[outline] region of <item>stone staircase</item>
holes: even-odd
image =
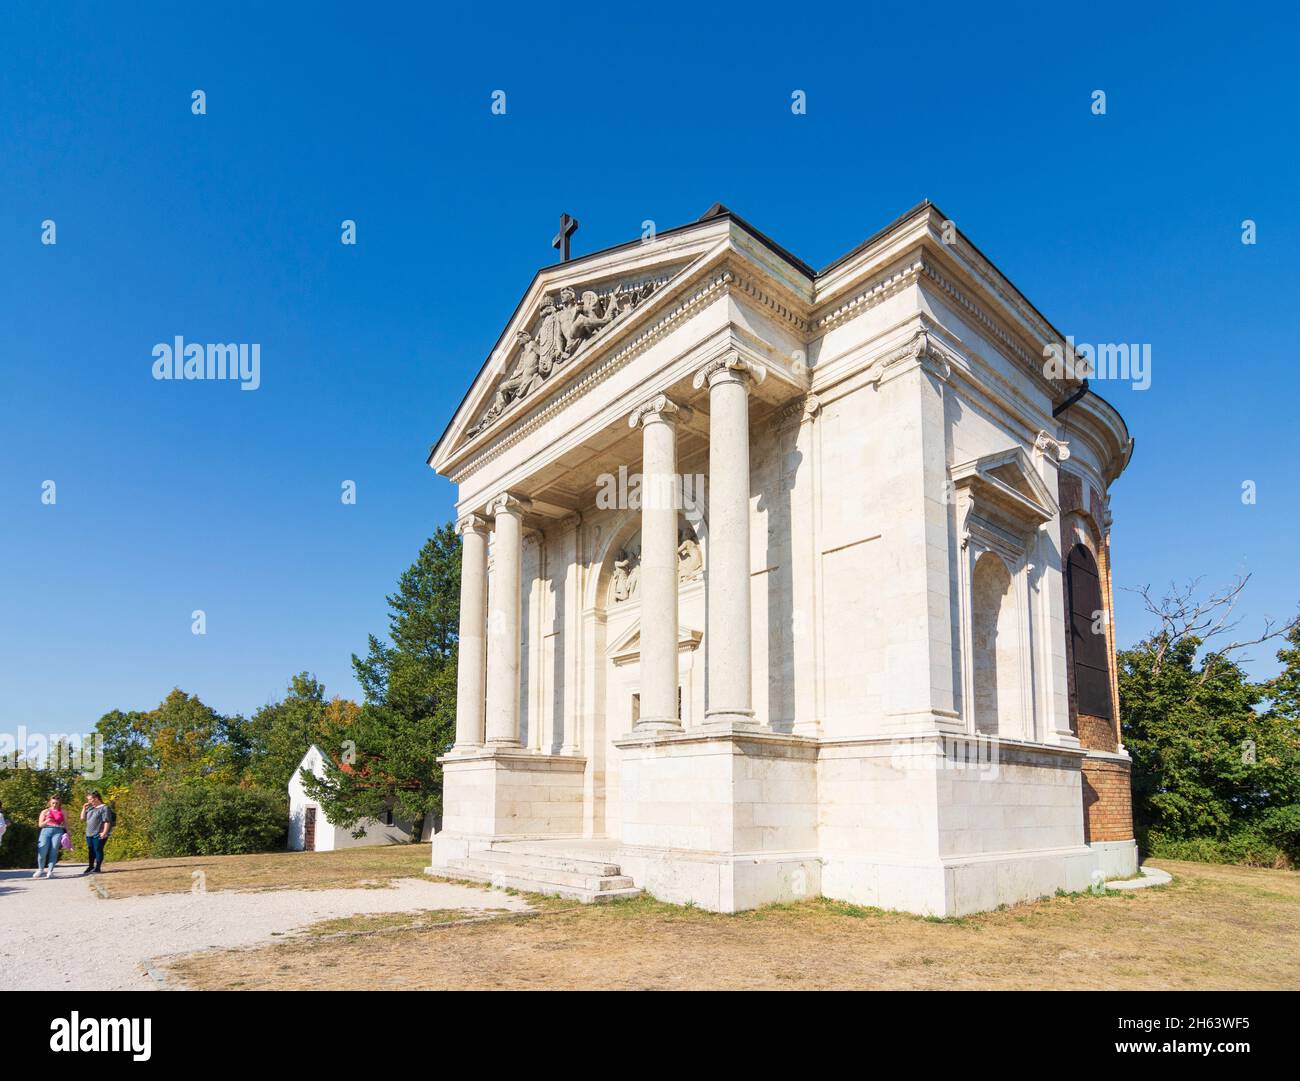
[[[486,883],[499,887],[558,896],[584,903],[596,903],[622,898],[638,896],[641,892],[616,864],[598,860],[504,848],[490,848],[469,853],[466,858],[448,861],[445,872],[448,876]]]

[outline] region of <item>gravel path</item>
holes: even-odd
[[[249,892],[223,891],[102,899],[80,873],[84,865],[61,863],[53,880],[32,880],[30,871],[0,871],[0,990],[155,990],[159,985],[143,971],[141,962],[213,947],[253,946],[273,941],[273,934],[291,931],[320,920],[355,915],[434,909],[528,909],[527,903],[510,894],[448,883],[402,878],[391,888],[359,888]]]

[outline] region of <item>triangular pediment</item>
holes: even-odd
[[[1053,519],[1058,511],[1057,501],[1022,448],[1016,447],[975,459],[952,467],[950,473],[955,489],[968,494],[979,512],[987,512],[1025,529],[1031,529]]]
[[[617,664],[625,664],[640,660],[641,630],[639,620],[607,648],[607,655]],[[697,649],[702,639],[704,632],[681,625],[678,635],[678,652]]]
[[[539,270],[500,336],[497,343],[429,460],[435,466],[519,417],[554,394],[607,349],[642,330],[669,299],[676,281],[690,276],[726,255],[729,221],[724,220],[696,222],[693,228]]]

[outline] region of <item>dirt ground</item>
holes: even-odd
[[[803,989],[860,988],[1197,989],[1300,988],[1300,872],[1157,861],[1176,876],[1171,886],[1120,893],[1060,897],[958,920],[933,920],[824,901],[777,906],[730,916],[664,905],[648,899],[586,907],[543,898],[536,915],[440,926],[377,928],[374,922],[333,921],[329,937],[306,935],[264,948],[207,952],[170,963],[167,980],[198,988],[535,989]]]

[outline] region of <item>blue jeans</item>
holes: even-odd
[[[105,839],[97,835],[88,835],[86,839],[89,853],[88,864],[92,869],[99,870],[102,866],[104,851]]]
[[[64,831],[64,827],[52,826],[41,827],[38,842],[38,869],[51,868],[57,865],[60,854],[60,842]]]

